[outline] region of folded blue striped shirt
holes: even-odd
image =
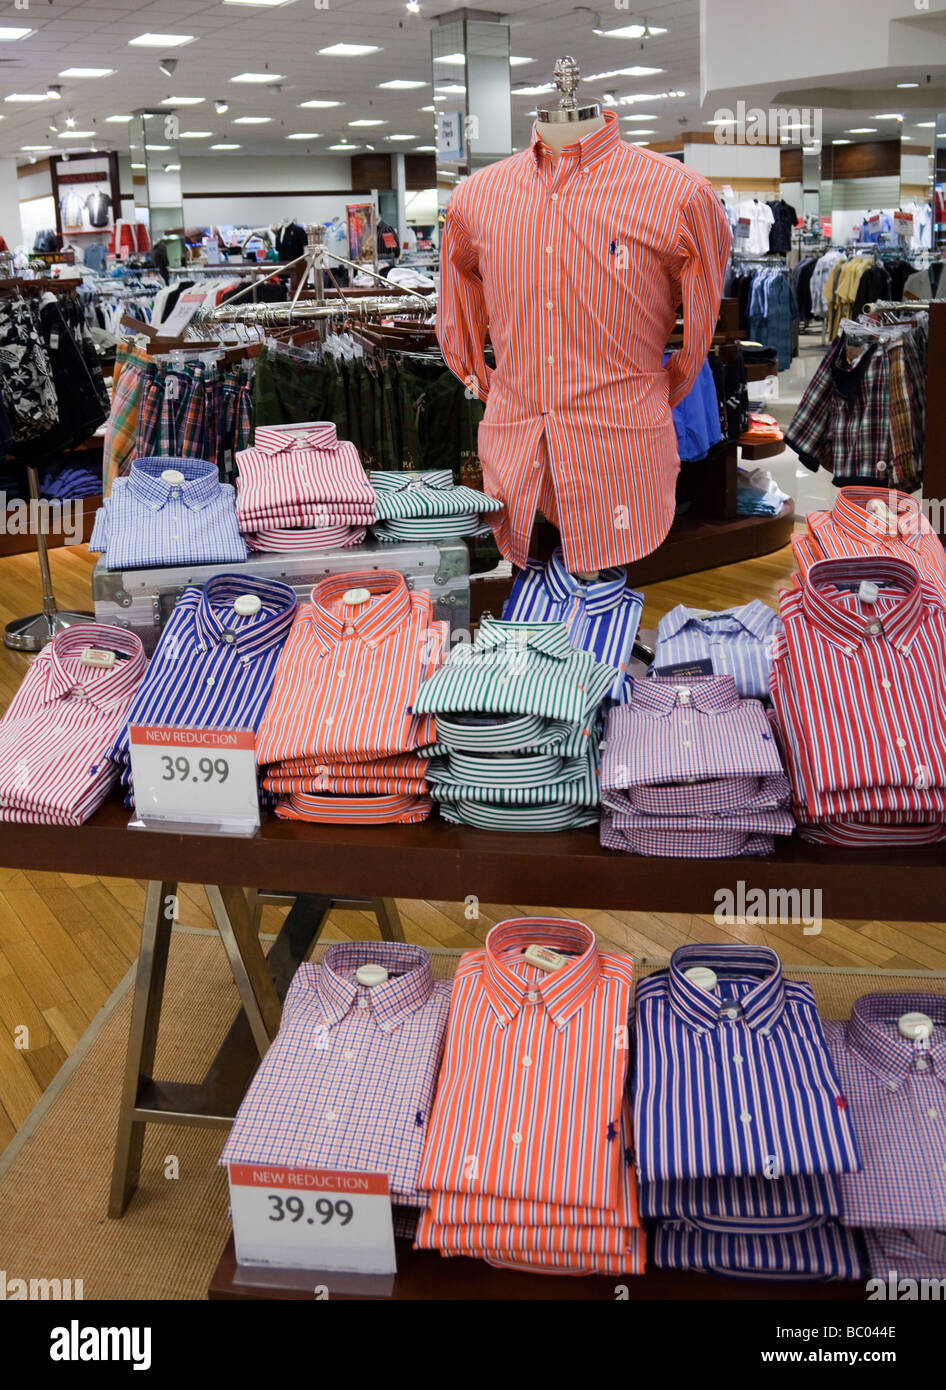
[[[760,1280],[861,1280],[866,1269],[860,1244],[854,1232],[830,1220],[800,1232],[763,1235],[727,1234],[703,1230],[684,1223],[657,1223],[653,1229],[652,1260],[657,1267],[709,1272],[727,1277]]]
[[[706,674],[731,675],[735,680],[738,694],[744,698],[768,699],[772,645],[782,626],[780,616],[759,599],[738,607],[709,613],[678,605],[659,621],[653,664],[654,670],[681,663],[710,662],[710,671]]]

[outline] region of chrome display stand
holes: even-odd
[[[37,551],[43,591],[43,608],[41,613],[17,619],[5,626],[3,641],[5,646],[14,650],[31,653],[37,653],[54,638],[57,633],[73,625],[94,621],[94,613],[58,610],[53,590],[45,531],[42,520],[37,469],[28,465],[27,470],[31,505],[35,510],[38,521],[37,536]]]

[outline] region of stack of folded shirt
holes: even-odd
[[[256,427],[253,447],[237,452],[237,509],[240,526],[253,550],[274,552],[353,545],[365,539],[365,528],[375,520],[375,496],[353,443],[337,440],[335,425],[330,422],[310,422],[304,424]]]
[[[243,562],[247,556],[247,545],[240,533],[232,485],[220,483],[216,465],[202,459],[141,457],[133,461],[128,476],[115,479],[111,491],[96,514],[89,550],[104,553],[107,567],[116,570],[165,566]]]
[[[395,1235],[413,1236],[418,1209],[427,1204],[417,1179],[443,1051],[452,981],[433,979],[429,955],[420,947],[398,943],[339,942],[329,946],[319,964],[300,964],[286,995],[280,1027],[241,1104],[219,1162],[387,1173],[394,1209]],[[359,982],[358,970],[367,965],[382,968],[388,978],[367,986]]]
[[[879,556],[904,560],[919,571],[925,583],[937,593],[941,602],[946,606],[946,550],[915,498],[893,489],[878,487],[850,486],[840,489],[831,510],[810,512],[807,517],[807,534],[792,536],[792,548],[798,568],[805,574],[818,560]]]
[[[430,594],[410,592],[402,575],[390,570],[337,575],[320,581],[300,610],[277,671],[272,696],[257,739],[257,760],[267,768],[263,787],[279,796],[275,812],[284,818],[340,823],[415,822],[425,820],[432,807],[426,776],[428,759],[423,750],[434,742],[435,723],[416,703],[417,690],[441,662],[447,638],[447,624],[433,620]]]
[[[654,651],[653,670],[658,675],[732,675],[740,697],[767,700],[769,696],[769,675],[773,643],[782,626],[778,614],[759,599],[737,607],[716,612],[679,605],[660,619]]]
[[[601,773],[601,843],[607,847],[644,855],[710,858],[772,853],[775,835],[791,835],[795,824],[786,808],[790,790],[766,713],[759,700],[740,700],[732,675],[684,677],[651,677],[635,682],[632,705],[616,707],[609,712]]]
[[[441,813],[447,820],[488,829],[521,830],[558,830],[597,823],[599,803],[598,726],[601,704],[615,683],[614,669],[571,647],[564,623],[510,623],[485,616],[473,643],[455,646],[447,662],[419,689],[414,711],[437,716],[437,739],[428,773]]]
[[[270,695],[277,663],[296,614],[295,592],[284,583],[238,574],[213,576],[203,588],[188,587],[173,609],[110,756],[119,767],[128,805],[134,805],[128,725],[151,725],[256,731]],[[241,614],[235,605],[240,598],[258,601],[257,612]]]
[[[623,568],[604,569],[593,579],[579,579],[565,568],[562,551],[559,546],[547,562],[531,560],[516,575],[511,592],[504,605],[502,616],[504,620],[518,622],[560,622],[565,624],[571,644],[577,649],[590,653],[600,662],[614,668],[617,672],[609,697],[623,703],[631,697],[632,681],[628,673],[643,606],[643,595],[628,587]]]
[[[817,561],[780,600],[784,631],[773,650],[772,695],[802,836],[816,842],[844,845],[935,843],[946,838],[946,613],[937,595],[906,560],[879,556]]]
[[[825,1023],[827,1046],[845,1094],[862,1161],[862,1171],[840,1179],[841,1221],[863,1229],[873,1278],[946,1279],[946,994],[879,994],[867,995],[855,1002],[849,1021]]]
[[[490,534],[491,529],[484,519],[484,514],[502,509],[502,503],[482,493],[454,483],[452,472],[446,469],[414,471],[370,471],[368,477],[376,495],[375,511],[377,520],[372,530],[377,539],[396,541],[425,541]]]
[[[626,1084],[628,1060],[627,1028],[633,982],[632,957],[599,953],[593,931],[577,921],[521,918],[501,923],[491,929],[483,949],[464,954],[455,975],[443,1065],[421,1163],[420,1186],[430,1197],[418,1224],[417,1247],[485,1259],[492,1264],[567,1274],[631,1274],[644,1272],[645,1244],[637,1213]]]
[[[636,1069],[634,1080],[634,1121],[640,1212],[655,1220],[653,1258],[657,1266],[706,1271],[736,1277],[778,1279],[858,1278],[863,1270],[857,1238],[838,1222],[840,1174],[856,1174],[861,1164],[846,1101],[829,1056],[811,986],[784,979],[778,955],[766,946],[688,945],[675,949],[669,967],[637,982]]]
[[[0,821],[72,826],[80,825],[102,804],[115,780],[116,770],[107,755],[127,719],[129,706],[142,679],[146,663],[142,644],[134,634],[113,627],[90,623],[73,625],[60,632],[33,660],[0,724]]]

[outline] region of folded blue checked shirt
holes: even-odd
[[[136,458],[127,477],[117,478],[96,516],[89,549],[104,554],[107,567],[114,570],[197,564],[243,562],[250,551],[239,529],[233,486],[220,483],[216,466],[200,458]],[[183,481],[168,481],[163,475],[170,472],[183,475]]]

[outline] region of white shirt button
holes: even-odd
[[[738,1010],[734,1009],[728,1009],[725,1016],[731,1019],[736,1019],[738,1016]]]
[[[527,1055],[522,1058],[522,1065],[527,1068],[532,1065],[532,1057]]]
[[[551,310],[554,309],[554,302],[550,300],[546,302],[546,307]]]
[[[902,738],[897,738],[896,742],[897,746],[901,748],[906,747],[906,740]]]
[[[333,1111],[330,1110],[325,1112],[324,1117],[324,1121],[328,1124],[335,1124],[338,1115]]]
[[[918,1058],[916,1061],[916,1068],[919,1070],[924,1070],[928,1069],[929,1065],[928,1061],[924,1058]]]
[[[526,998],[529,1003],[534,1003],[538,1002],[539,996],[537,992],[534,991],[530,991],[526,993]]]
[[[354,628],[350,626],[345,628],[345,635],[354,635]]]
[[[551,200],[553,203],[558,201],[558,194],[552,194],[551,196]]]
[[[734,1055],[732,1059],[734,1063],[738,1064],[742,1064],[744,1059],[743,1059],[742,1055]]]
[[[750,1113],[746,1112],[742,1112],[739,1117],[740,1121],[745,1124],[748,1124],[752,1122],[752,1117]]]
[[[881,628],[880,624],[875,622],[868,625],[867,631],[872,635],[876,636],[881,632]]]
[[[881,680],[881,686],[886,689],[891,689],[891,682],[885,678]]]
[[[209,686],[213,686],[215,683],[215,677],[208,677],[205,683]]]
[[[519,1145],[522,1141],[522,1135],[518,1132],[514,1132],[511,1136],[511,1142],[515,1145]]]
[[[351,1051],[347,1051],[343,1053],[343,1059],[347,1062],[351,1062],[355,1060],[355,1054]]]
[[[934,1120],[939,1118],[939,1112],[931,1107],[927,1112],[929,1118],[934,1119]]]
[[[369,1008],[369,1000],[366,998],[360,998],[358,1002],[358,1008],[365,1009]]]
[[[550,364],[550,365],[554,363],[554,359],[551,355],[547,359],[548,364]]]
[[[768,1028],[760,1030],[760,1036],[768,1038],[771,1034],[771,1029]]]

